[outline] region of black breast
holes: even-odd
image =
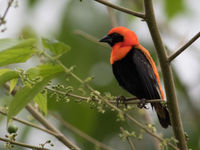
[[[158,84],[154,73],[152,67],[143,53],[138,49],[132,48],[128,54],[122,59],[118,61],[115,62],[112,66],[114,75],[118,82],[121,87],[122,87],[130,93],[140,99],[144,98],[147,99],[155,99],[160,98],[160,93]]]

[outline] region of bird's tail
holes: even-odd
[[[163,128],[167,128],[170,124],[171,125],[169,113],[166,107],[167,106],[164,106],[160,103],[152,103],[153,108],[154,107],[158,117],[160,123]]]

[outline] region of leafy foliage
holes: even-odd
[[[32,55],[36,53],[36,51],[33,46],[35,44],[36,40],[35,39],[19,40],[7,39],[4,39],[0,40],[0,50],[4,50],[0,52],[0,66],[3,66],[16,63],[21,63],[27,61]]]

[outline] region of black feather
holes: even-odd
[[[120,60],[116,61],[112,66],[114,75],[119,83],[119,85],[129,92],[130,93],[136,96],[137,98],[142,99],[159,99],[161,98],[160,89],[154,72],[151,65],[146,57],[141,50],[137,49],[133,47],[125,57]],[[166,108],[161,105],[160,103],[156,104],[157,103],[151,103],[152,107],[155,107],[159,120],[161,124],[164,128],[168,127],[170,124],[169,114]]]

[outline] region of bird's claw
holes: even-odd
[[[141,108],[149,109],[146,105],[146,99],[140,99],[140,101],[137,106],[139,107],[137,108],[143,109]]]
[[[118,108],[119,104],[125,104],[125,107],[127,107],[127,104],[125,103],[126,99],[124,96],[118,96],[116,99],[116,104]]]

